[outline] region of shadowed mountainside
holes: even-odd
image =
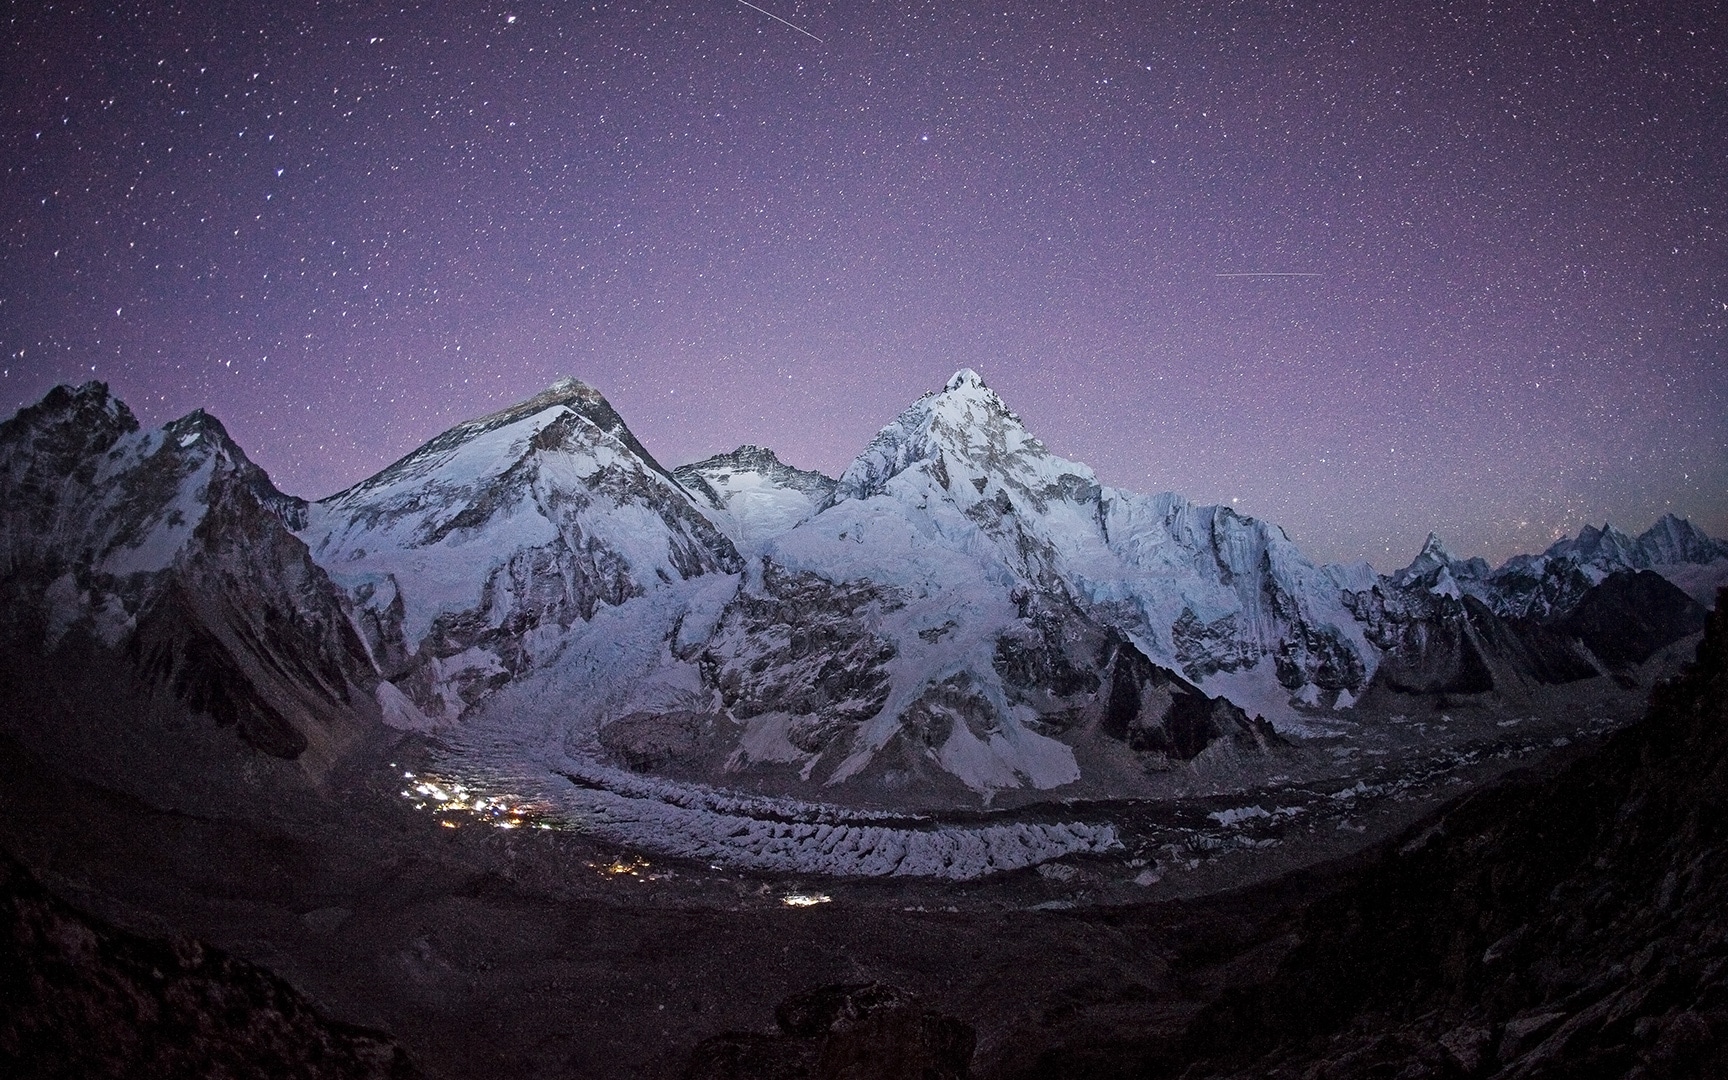
[[[1549,1077],[1702,1078],[1728,1074],[1728,856],[1728,596],[1719,599],[1693,668],[1656,691],[1649,715],[1547,780],[1512,779],[1468,797],[1418,826],[1323,896],[1296,909],[1291,920],[1269,917],[1258,936],[1286,952],[1270,978],[1231,990],[1200,1012],[1181,1037],[1111,1047],[1070,1045],[1005,1074],[1019,1077],[1354,1078]]]

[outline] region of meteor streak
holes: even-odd
[[[820,43],[822,39],[794,24],[746,0],[738,0],[739,3],[771,18]]]
[[[1321,277],[1326,275],[1316,272],[1239,272],[1235,273],[1217,273],[1214,277],[1221,278],[1281,277]]]

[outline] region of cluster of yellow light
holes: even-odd
[[[589,863],[588,865],[604,876],[613,877],[642,877],[650,866],[649,862],[639,856],[621,857],[602,863]]]
[[[833,898],[827,894],[819,893],[791,893],[783,896],[780,901],[785,905],[791,907],[808,907],[831,902]]]
[[[412,772],[404,772],[402,777],[412,785],[401,792],[402,797],[411,800],[415,808],[440,813],[461,813],[471,815],[481,823],[502,829],[529,828],[552,829],[551,823],[539,819],[533,809],[508,796],[490,796],[477,794],[462,783],[432,776],[419,776]],[[444,828],[457,828],[460,822],[445,817],[440,823]]]

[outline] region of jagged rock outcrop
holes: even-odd
[[[1133,750],[1157,754],[1174,761],[1190,761],[1218,740],[1227,738],[1251,750],[1265,750],[1282,742],[1264,718],[1250,719],[1245,712],[1225,699],[1209,697],[1175,674],[1152,663],[1128,640],[1118,640],[1108,668],[1109,694],[1100,726],[1104,733],[1127,744]]]
[[[818,987],[787,998],[775,1008],[778,1033],[725,1033],[705,1040],[692,1051],[682,1076],[688,1080],[966,1080],[977,1036],[966,1022],[926,1007],[911,993],[876,982]]]

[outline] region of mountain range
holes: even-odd
[[[1369,717],[1476,702],[1535,708],[1553,687],[1630,688],[1705,622],[1704,603],[1728,577],[1728,545],[1669,515],[1635,538],[1605,525],[1496,567],[1451,555],[1436,536],[1399,572],[1312,563],[1277,526],[1223,507],[1116,489],[1045,447],[974,371],[962,371],[888,424],[837,479],[792,467],[756,446],[667,470],[595,388],[568,379],[513,407],[454,427],[367,480],[316,503],[281,493],[213,418],[199,411],[150,432],[100,383],[58,388],[0,426],[0,590],[7,638],[47,652],[85,641],[261,752],[327,771],[379,727],[440,741],[463,768],[531,787],[604,793],[620,836],[652,839],[693,813],[718,822],[691,851],[731,851],[735,818],[777,822],[751,851],[812,850],[805,831],[831,825],[818,845],[836,868],[873,862],[921,873],[900,816],[998,801],[1141,796],[1162,775],[1246,776],[1290,768],[1292,745]],[[1046,826],[985,842],[990,866],[1036,861],[1054,848],[1111,842],[1076,826]]]

